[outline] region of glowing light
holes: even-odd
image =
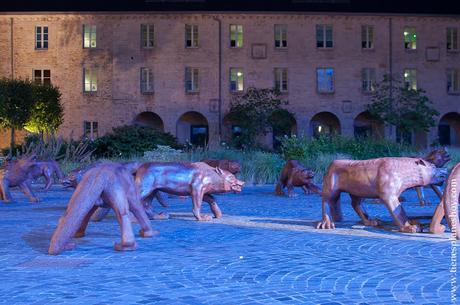
[[[408,32],[404,32],[404,34],[406,37],[409,33]]]
[[[322,132],[322,126],[320,126],[322,125],[318,126],[318,132]]]
[[[244,256],[239,256],[239,259],[244,259]]]
[[[404,72],[404,77],[406,77],[406,79],[409,75],[410,74],[406,72],[405,74]]]
[[[237,76],[240,77],[243,75],[242,72],[237,72]]]

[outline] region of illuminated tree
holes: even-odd
[[[33,85],[29,80],[6,79],[0,79],[0,126],[11,130],[10,155],[15,145],[15,130],[24,128],[25,124],[30,118],[32,108],[35,102],[34,95]]]

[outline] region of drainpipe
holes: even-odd
[[[222,24],[221,20],[217,17],[213,17],[214,20],[218,22],[218,30],[219,32],[218,36],[219,40],[218,45],[219,50],[217,51],[219,52],[218,59],[219,64],[218,65],[218,75],[219,73],[218,79],[219,83],[218,86],[219,90],[218,95],[218,123],[219,143],[219,145],[222,139]]]
[[[10,64],[11,70],[10,75],[11,73],[11,79],[15,78],[14,77],[14,61],[13,54],[14,56],[13,47],[13,17],[11,17],[10,20]]]
[[[389,35],[389,64],[390,90],[390,103],[392,106],[393,100],[393,64],[392,45],[392,19],[390,16],[389,21],[388,27]],[[391,136],[395,138],[394,139],[396,142],[397,136],[397,130],[395,126],[395,130],[393,134],[393,128],[391,128]]]

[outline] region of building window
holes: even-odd
[[[287,68],[275,68],[275,89],[279,91],[280,92],[287,92],[288,90],[288,73]]]
[[[413,90],[417,90],[417,84],[416,73],[416,69],[405,69],[404,72],[404,85],[406,89]]]
[[[45,85],[51,85],[51,75],[50,70],[33,70],[33,79],[35,83]]]
[[[243,25],[230,25],[230,47],[235,48],[239,48],[243,47]]]
[[[97,92],[97,76],[96,69],[94,68],[84,68],[84,92]]]
[[[287,25],[281,25],[277,24],[276,26],[275,24],[275,48],[287,48]]]
[[[186,48],[196,48],[199,46],[198,33],[198,26],[196,25],[185,25],[185,44]]]
[[[458,51],[458,41],[457,28],[447,28],[447,34],[446,41],[447,39],[447,44],[446,46],[448,51]]]
[[[365,49],[373,49],[374,47],[374,27],[372,26],[371,26],[366,25],[362,26],[362,48]]]
[[[416,31],[414,27],[408,27],[404,28],[404,46],[406,50],[415,50],[416,48]]]
[[[447,92],[450,93],[455,93],[455,94],[460,92],[459,82],[458,75],[459,74],[457,69],[449,69],[447,72]]]
[[[36,39],[36,43],[35,48],[38,49],[48,49],[48,26],[36,26],[35,29]]]
[[[316,44],[317,48],[333,48],[332,25],[316,25],[316,39],[317,43]]]
[[[334,92],[334,69],[332,68],[318,68],[316,72],[317,72],[317,91],[320,93],[330,93]]]
[[[83,36],[84,34],[83,40],[84,42],[83,47],[86,48],[96,48],[96,25],[89,25],[85,24],[84,26],[83,24]]]
[[[187,67],[185,70],[185,91],[188,93],[195,92],[199,92],[199,69],[197,68],[193,68]]]
[[[152,69],[146,68],[144,67],[140,69],[140,83],[141,93],[145,94],[154,92],[153,79],[153,73]]]
[[[376,76],[375,69],[373,68],[366,68],[362,69],[362,88],[363,92],[373,92],[375,89],[376,80]]]
[[[231,68],[230,71],[230,91],[233,92],[240,92],[244,91],[244,74],[242,69],[238,68]]]
[[[98,136],[98,122],[93,121],[93,122],[88,121],[84,121],[84,134],[83,136],[85,139],[92,140],[96,139]]]
[[[154,47],[154,25],[152,24],[141,24],[141,47],[144,48],[150,48]]]

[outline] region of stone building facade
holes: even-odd
[[[231,136],[233,125],[224,118],[233,97],[250,87],[268,88],[277,85],[283,89],[283,97],[289,101],[288,109],[295,114],[296,122],[292,132],[309,135],[332,132],[348,136],[360,134],[394,137],[395,131],[371,121],[364,111],[370,99],[369,89],[386,74],[391,73],[426,91],[440,113],[436,127],[427,132],[410,136],[414,144],[426,146],[440,138],[442,144],[460,145],[460,16],[399,15],[379,14],[284,12],[93,12],[11,13],[0,13],[0,76],[49,81],[60,88],[65,109],[64,123],[58,132],[65,137],[100,136],[121,125],[137,123],[158,127],[177,136],[181,142],[198,142],[207,137],[210,145],[215,145]],[[0,146],[9,144],[9,132],[1,134]],[[266,143],[272,142],[269,134]]]

